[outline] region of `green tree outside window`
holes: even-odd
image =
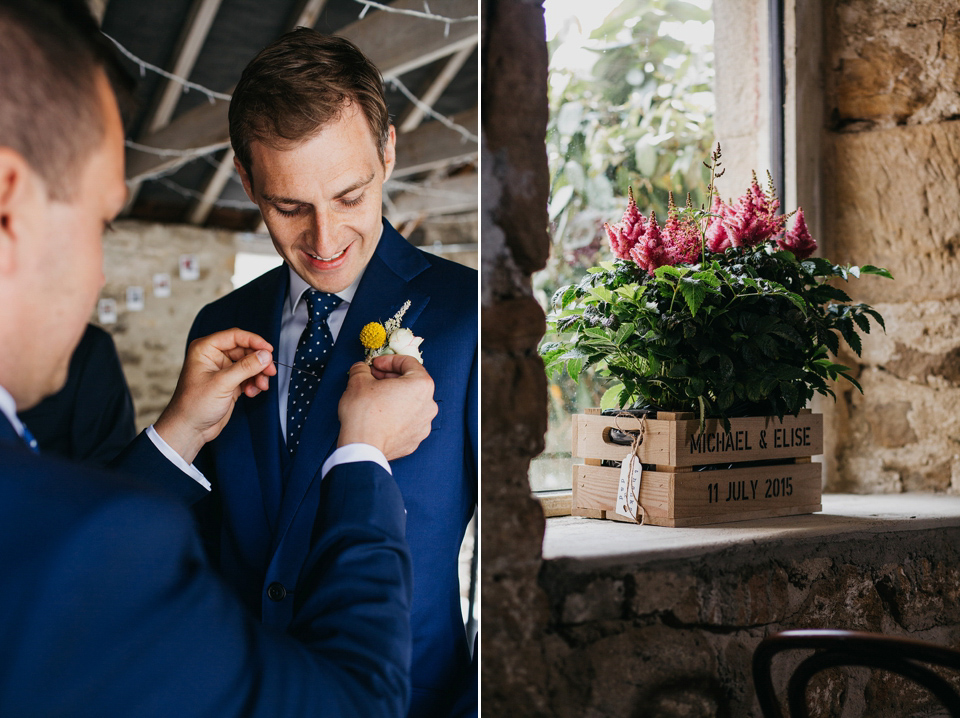
[[[550,114],[546,140],[551,178],[549,214],[552,251],[546,268],[533,277],[534,290],[545,309],[556,288],[581,280],[587,268],[612,258],[602,223],[618,221],[626,205],[627,189],[632,186],[639,208],[665,218],[670,191],[681,206],[690,192],[694,205],[700,206],[710,175],[702,164],[713,146],[714,78],[710,0],[621,0],[578,48],[571,41],[577,30],[611,3],[545,0],[548,24],[561,16],[563,25],[549,42],[550,62],[549,87]],[[549,385],[549,427],[545,452],[531,466],[531,484],[534,491],[571,487],[570,449],[571,415],[597,405],[609,381],[583,375],[579,385],[565,376]]]

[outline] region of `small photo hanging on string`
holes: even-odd
[[[145,307],[144,292],[143,287],[137,286],[129,286],[126,290],[126,309],[129,311],[143,311]]]
[[[180,279],[184,281],[195,281],[199,279],[200,275],[199,265],[195,254],[182,254],[179,259],[179,267]]]
[[[155,273],[153,276],[153,292],[155,297],[160,298],[166,298],[171,296],[171,276],[167,273]]]
[[[116,324],[118,316],[116,299],[110,298],[103,298],[98,301],[97,310],[98,322],[102,325]]]

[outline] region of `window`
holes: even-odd
[[[710,0],[673,1],[595,0],[590,3],[565,0],[547,0],[544,4],[550,60],[549,81],[550,117],[546,141],[551,178],[549,213],[552,249],[547,267],[533,277],[534,292],[549,314],[551,297],[558,287],[578,281],[596,262],[613,258],[602,225],[618,221],[627,201],[629,187],[645,215],[652,209],[665,218],[670,191],[681,205],[689,192],[694,203],[700,203],[708,179],[702,164],[713,144],[714,86],[713,25]],[[549,424],[545,452],[531,464],[530,479],[534,491],[571,488],[571,416],[587,407],[599,406],[607,382],[592,371],[583,374],[578,384],[566,376],[549,379]]]

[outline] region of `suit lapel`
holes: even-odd
[[[409,281],[429,266],[418,250],[414,248],[385,221],[384,233],[365,271],[346,316],[304,426],[301,441],[287,480],[274,548],[280,543],[310,487],[319,476],[324,460],[334,450],[339,430],[337,408],[340,398],[345,390],[350,366],[365,357],[359,339],[360,331],[365,324],[374,321],[384,322],[395,314],[408,299],[412,303],[402,319],[402,326],[414,329],[416,320],[429,301],[429,296],[413,289]]]
[[[265,512],[271,533],[275,532],[283,494],[282,465],[281,458],[287,454],[282,444],[278,408],[279,401],[277,379],[271,376],[268,391],[253,398],[243,398],[244,407],[257,468],[256,478],[262,495],[261,505]],[[264,285],[260,301],[255,304],[261,310],[251,313],[242,325],[269,341],[276,351],[279,345],[283,306],[286,299],[289,276],[287,266],[283,264],[275,270],[276,276]]]

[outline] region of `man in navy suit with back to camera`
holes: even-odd
[[[383,185],[394,169],[396,135],[388,117],[380,72],[346,39],[299,27],[267,47],[246,67],[233,95],[228,116],[235,164],[249,198],[258,205],[283,265],[202,309],[195,322],[191,338],[235,326],[261,335],[277,348],[278,373],[266,392],[240,401],[223,433],[202,451],[197,464],[214,485],[209,499],[197,508],[201,526],[214,562],[264,623],[296,633],[290,622],[314,514],[323,507],[317,474],[336,442],[338,425],[335,401],[345,387],[347,367],[365,357],[360,332],[369,323],[387,321],[409,302],[400,324],[422,339],[422,361],[435,382],[439,412],[430,435],[412,455],[391,463],[407,509],[407,535],[413,559],[414,590],[411,718],[476,714],[476,666],[471,660],[461,614],[458,577],[458,550],[477,501],[477,271],[434,257],[410,245],[382,216]],[[301,367],[301,351],[316,347],[326,364],[318,383],[283,364]]]
[[[92,17],[81,0],[0,0],[0,547],[0,716],[270,717],[403,716],[409,704],[411,562],[404,536],[404,506],[386,459],[407,455],[427,436],[436,411],[431,378],[412,357],[386,357],[350,367],[346,390],[339,401],[338,446],[320,471],[318,504],[302,552],[289,634],[259,623],[210,567],[183,502],[157,488],[166,485],[184,495],[205,492],[191,463],[202,445],[219,434],[240,398],[251,399],[267,391],[275,370],[272,344],[250,332],[231,328],[191,343],[174,397],[154,426],[136,438],[117,464],[151,483],[40,455],[17,414],[58,390],[103,282],[101,234],[125,202],[122,122],[108,77],[111,62]]]

